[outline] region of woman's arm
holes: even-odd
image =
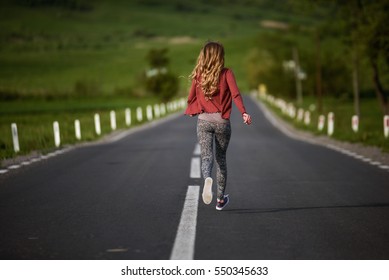
[[[193,116],[199,113],[198,110],[197,100],[196,91],[196,82],[194,78],[192,81],[192,82],[188,97],[187,104],[187,108],[185,112],[185,115],[188,115]]]
[[[187,103],[190,104],[194,102],[195,100],[196,102],[196,82],[194,78],[192,81],[192,82],[190,90],[188,97],[188,99]]]
[[[246,113],[246,110],[244,105],[243,100],[238,87],[236,81],[235,77],[231,69],[228,69],[226,73],[226,78],[229,89],[231,93],[232,98],[238,109],[242,114]]]
[[[245,124],[250,125],[252,122],[251,116],[247,113],[244,105],[243,100],[238,87],[236,81],[235,77],[231,69],[228,69],[226,74],[226,78],[231,94],[232,98],[238,109],[242,114],[242,118],[243,118]]]

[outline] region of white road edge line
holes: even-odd
[[[300,141],[307,142],[312,144],[324,146],[331,149],[347,155],[359,160],[367,163],[374,166],[377,166],[382,169],[389,171],[389,166],[384,165],[380,165],[380,163],[372,160],[356,153],[352,152],[342,148],[340,148],[330,144],[323,144],[319,142],[312,139],[309,139],[295,135],[282,125],[280,125],[279,121],[274,117],[272,112],[268,109],[260,101],[254,100],[258,107],[262,109],[262,111],[269,122],[275,127],[289,137]]]
[[[20,165],[16,164],[17,165],[12,165],[7,168],[10,170],[12,170],[17,169],[21,167]]]
[[[76,148],[85,146],[89,146],[100,145],[106,143],[113,143],[122,139],[130,135],[138,132],[144,130],[154,127],[158,125],[172,120],[181,116],[181,112],[177,112],[170,115],[148,123],[143,124],[139,126],[131,128],[128,128],[124,131],[115,136],[106,135],[108,136],[105,136],[111,139],[105,140],[105,138],[91,142],[86,142],[82,143],[72,146],[60,149],[46,155],[41,155],[37,157],[24,162],[20,163],[20,166],[14,167],[16,166],[9,166],[4,169],[0,169],[0,175],[9,172],[10,170],[17,169],[22,166],[29,165],[39,161],[48,159],[68,152]]]
[[[108,134],[109,139],[108,140],[104,140],[105,138],[101,139],[101,140],[96,142],[96,144],[100,144],[102,142],[113,143],[118,141],[128,136],[137,132],[145,130],[170,121],[179,117],[182,116],[182,112],[177,112],[165,117],[151,121],[135,127],[129,128],[121,132],[114,136],[109,136]]]
[[[201,178],[200,165],[200,158],[198,157],[193,157],[191,161],[190,178]]]
[[[189,185],[188,188],[181,217],[173,247],[170,258],[170,260],[194,260],[195,237],[196,233],[197,217],[198,204],[199,198],[199,194],[200,186],[196,185],[193,186]]]

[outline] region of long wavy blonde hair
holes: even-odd
[[[219,80],[221,72],[224,67],[224,48],[220,43],[216,42],[207,42],[201,50],[197,60],[197,63],[190,76],[191,80],[196,79],[204,94],[207,100],[212,99],[212,95],[217,92],[219,84]]]

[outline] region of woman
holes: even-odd
[[[190,76],[192,83],[188,98],[188,104],[185,114],[192,116],[198,115],[197,130],[197,134],[201,152],[201,168],[203,176],[205,179],[202,196],[205,204],[210,204],[212,200],[212,187],[213,181],[211,177],[213,165],[213,143],[215,140],[215,151],[217,171],[217,201],[216,210],[222,210],[229,202],[229,197],[225,193],[227,175],[226,154],[231,134],[230,117],[233,100],[242,115],[243,121],[246,125],[251,125],[251,117],[247,113],[233,74],[232,70],[224,67],[224,48],[220,43],[214,42],[208,42],[201,50],[195,67]]]

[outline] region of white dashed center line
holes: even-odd
[[[200,147],[198,143],[195,145],[195,148],[193,154],[196,155],[200,155]]]
[[[199,186],[188,186],[185,202],[177,232],[175,240],[170,258],[172,260],[193,260],[194,256],[195,241],[197,220],[197,213],[199,197]]]
[[[179,224],[176,236],[170,258],[172,260],[192,260],[194,259],[196,231],[198,206],[200,186],[196,185],[189,185],[188,188]],[[190,174],[190,178],[201,178],[200,158],[199,157],[200,153],[200,149],[199,144],[196,144],[193,154],[195,156],[191,160]]]
[[[191,167],[190,174],[190,178],[201,178],[200,162],[200,158],[198,157],[193,157],[191,161]]]

